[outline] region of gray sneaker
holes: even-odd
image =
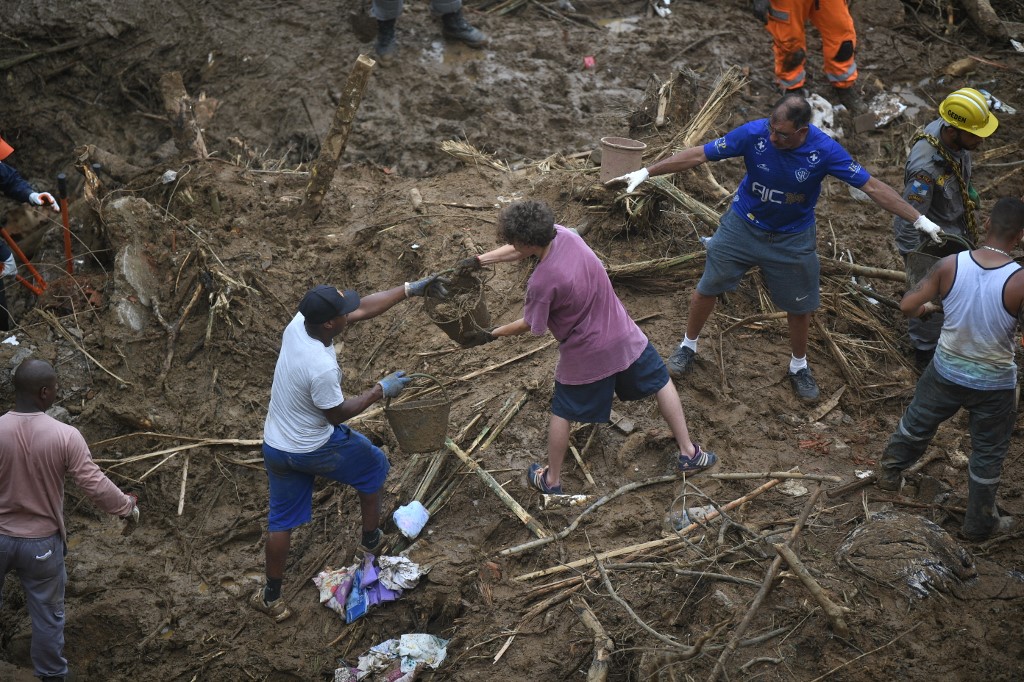
[[[809,369],[810,368],[804,368],[795,373],[791,372],[787,374],[795,392],[800,399],[805,402],[814,402],[818,400],[820,392],[818,386]]]
[[[692,370],[695,358],[695,351],[685,346],[680,346],[674,352],[667,362],[668,371],[673,378],[679,378],[683,375],[688,373]]]

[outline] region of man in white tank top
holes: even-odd
[[[962,407],[969,412],[972,449],[968,471],[968,504],[961,535],[976,542],[1013,523],[1008,517],[1000,519],[996,505],[996,494],[1016,415],[1015,394],[1017,369],[1014,360],[1016,329],[1024,314],[1024,274],[1010,254],[1024,236],[1024,201],[1005,197],[997,202],[986,225],[988,231],[980,248],[945,257],[901,300],[901,310],[909,317],[919,317],[940,309],[932,300],[941,297],[944,320],[935,356],[918,381],[914,398],[888,442],[880,466],[878,485],[882,490],[899,490],[902,471],[922,457],[941,423],[953,417]]]

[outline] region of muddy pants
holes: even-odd
[[[389,20],[396,19],[402,14],[404,1],[402,0],[373,0],[371,7],[371,16],[379,20]],[[462,0],[430,0],[430,8],[433,13],[437,15],[443,15],[458,11],[462,8]]]
[[[67,660],[63,657],[64,641],[64,599],[66,580],[64,557],[64,544],[59,533],[45,538],[16,538],[0,534],[0,587],[7,573],[13,570],[19,577],[24,593],[32,625],[31,654],[35,675],[39,677],[62,677],[68,674]]]
[[[772,0],[768,16],[767,29],[772,36],[775,59],[775,76],[782,88],[788,90],[803,87],[805,82],[806,44],[805,24],[809,20],[818,30],[821,35],[825,73],[831,85],[838,88],[847,88],[853,85],[858,75],[855,59],[856,37],[854,25],[845,0]]]
[[[963,527],[963,534],[973,539],[989,536],[997,524],[996,497],[1003,461],[1006,456],[1016,416],[1014,389],[984,390],[970,389],[940,377],[933,364],[928,365],[918,382],[913,400],[887,443],[880,467],[895,472],[903,471],[923,455],[941,423],[954,416],[962,406],[968,411],[972,450],[969,466],[969,480],[967,509]]]

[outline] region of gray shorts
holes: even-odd
[[[754,266],[759,266],[774,305],[785,312],[796,314],[805,314],[815,311],[820,305],[819,279],[820,266],[816,251],[816,231],[813,227],[797,233],[776,233],[763,230],[748,223],[730,208],[722,217],[718,228],[707,244],[707,254],[704,272],[697,286],[697,292],[708,297],[735,290],[743,276]]]

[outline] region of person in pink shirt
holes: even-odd
[[[14,372],[15,408],[0,417],[0,586],[7,573],[14,571],[20,579],[32,623],[31,655],[36,676],[44,680],[64,680],[69,670],[63,652],[66,533],[63,510],[65,476],[70,475],[75,482],[101,510],[126,520],[128,530],[138,522],[139,514],[136,496],[123,493],[94,462],[84,438],[78,430],[47,415],[57,396],[57,376],[50,362],[26,358]]]
[[[555,224],[553,211],[543,202],[530,200],[513,203],[499,213],[497,235],[503,247],[458,262],[455,275],[480,269],[484,265],[535,257],[539,260],[527,284],[523,318],[478,334],[475,343],[486,343],[497,338],[530,332],[538,337],[549,331],[559,343],[559,358],[556,368],[547,446],[548,466],[532,463],[528,470],[528,483],[543,493],[562,494],[560,472],[568,448],[571,422],[608,423],[614,394],[623,400],[638,400],[654,395],[660,411],[679,446],[678,467],[683,472],[697,472],[714,466],[718,457],[691,441],[681,402],[662,359],[622,305],[600,260],[575,231]]]

